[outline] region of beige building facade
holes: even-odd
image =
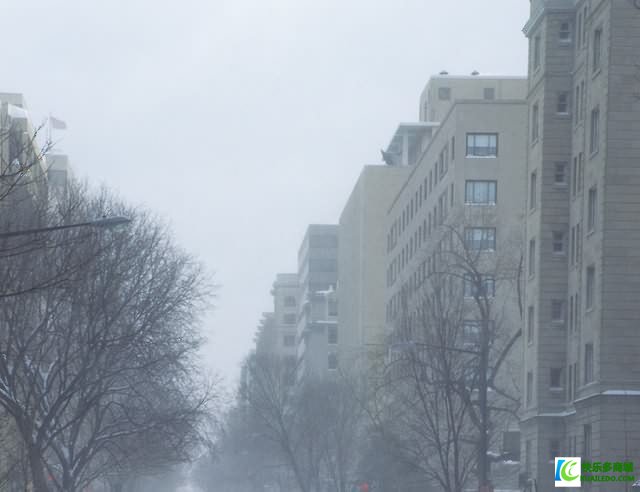
[[[337,293],[339,308],[338,319],[341,335],[339,342],[340,359],[348,367],[366,369],[367,354],[379,352],[385,343],[385,283],[387,238],[386,223],[387,209],[411,170],[408,166],[386,166],[378,165],[364,167],[341,214],[339,224],[338,287]]]
[[[513,337],[515,341],[496,380],[497,385],[516,399],[520,397],[521,353],[518,268],[523,246],[524,197],[525,187],[527,112],[526,97],[527,81],[525,77],[456,76],[441,74],[431,78],[420,99],[420,117],[436,120],[421,122],[429,126],[418,146],[421,150],[409,164],[408,176],[388,208],[386,226],[386,295],[385,316],[391,360],[409,345],[419,346],[426,339],[428,327],[418,318],[421,304],[443,272],[449,271],[443,283],[451,296],[463,298],[463,311],[462,334],[452,349],[477,350],[482,322],[478,315],[473,297],[473,281],[467,281],[467,273],[450,262],[460,250],[454,243],[462,243],[462,248],[476,257],[475,269],[480,272],[491,308],[491,318],[487,323],[496,335],[488,355],[495,358]],[[490,450],[494,456],[503,457],[501,463],[495,465],[492,476],[497,484],[508,487],[517,485],[519,445],[518,420],[501,415],[493,417],[495,425]]]

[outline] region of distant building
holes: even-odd
[[[15,203],[23,202],[28,195],[33,197],[46,193],[46,166],[42,152],[42,145],[36,135],[36,130],[33,126],[24,96],[18,93],[0,93],[0,175],[2,179],[0,186],[0,196],[5,206],[9,198]]]
[[[366,355],[379,352],[385,345],[385,305],[387,236],[386,215],[390,205],[410,173],[409,166],[378,166],[364,167],[341,214],[339,224],[338,285],[337,293],[339,306],[338,321],[340,332],[339,349],[341,361],[350,368],[355,365],[365,370],[367,365],[359,365],[366,360]]]
[[[621,0],[532,0],[531,16],[524,29],[529,41],[529,107],[526,234],[528,278],[526,284],[526,342],[524,355],[525,393],[522,421],[524,468],[528,477],[536,482],[539,490],[552,490],[554,456],[579,456],[591,462],[635,462],[637,468],[640,457],[640,173],[640,2]],[[608,481],[606,491],[626,491],[630,484]]]
[[[271,292],[274,300],[274,315],[278,340],[276,349],[276,353],[282,357],[289,358],[293,357],[295,362],[297,351],[297,327],[299,286],[297,274],[278,274],[275,281]]]
[[[274,313],[270,312],[264,312],[259,323],[255,337],[256,351],[256,355],[265,355],[272,356],[277,355],[279,342],[277,325]]]
[[[299,249],[298,260],[299,304],[297,326],[297,336],[298,378],[323,378],[338,369],[339,360],[337,347],[340,336],[337,320],[338,311],[337,298],[335,291],[338,279],[338,225],[310,225]]]

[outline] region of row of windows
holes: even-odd
[[[309,272],[337,272],[337,259],[309,259],[308,263],[309,267]]]
[[[438,100],[452,100],[452,89],[449,87],[439,87],[438,90]],[[483,89],[483,98],[486,100],[495,100],[496,92],[494,87],[487,87]]]
[[[590,59],[592,72],[596,72],[600,69],[603,51],[603,30],[601,26],[593,30],[592,41],[592,46]],[[542,39],[541,35],[536,35],[532,42],[532,61],[533,71],[537,70],[541,67],[542,57]],[[572,40],[572,24],[569,20],[560,22],[557,33],[558,39],[561,44],[570,44]],[[577,46],[581,48],[585,47],[587,42],[586,25],[586,12],[582,18],[583,13],[578,13]]]
[[[567,366],[567,378],[565,382],[565,369],[561,367],[553,367],[549,369],[548,389],[551,391],[558,391],[562,392],[566,390],[565,396],[568,401],[573,401],[576,397],[576,393],[579,386],[579,367],[577,362]],[[586,343],[584,346],[584,352],[582,382],[585,385],[594,382],[594,347],[592,343]],[[526,397],[526,406],[530,408],[533,404],[534,390],[534,378],[532,370],[527,372],[525,393]]]
[[[448,171],[449,163],[449,155],[452,162],[455,158],[455,137],[453,137],[450,144],[445,145],[441,151],[438,160],[415,192],[413,196],[404,209],[394,222],[388,235],[387,244],[387,248],[389,252],[394,249],[400,236],[405,232],[406,228],[410,225],[429,196],[437,185],[444,177]]]
[[[596,288],[596,283],[595,266],[593,265],[586,268],[585,304],[586,311],[592,310],[595,304]],[[580,329],[580,317],[581,313],[580,296],[578,293],[569,297],[569,314],[568,319],[569,331],[575,331]],[[553,299],[550,306],[551,312],[551,322],[556,325],[564,326],[567,320],[566,305],[566,301],[562,299]],[[535,321],[535,310],[534,306],[529,306],[527,312],[526,328],[527,334],[527,343],[530,345],[534,343]]]
[[[448,208],[453,206],[454,189],[452,184],[450,190],[445,190],[441,195],[433,214],[429,213],[422,225],[420,225],[403,249],[394,260],[390,266],[387,275],[387,284],[392,285],[395,281],[398,275],[411,260],[423,243],[431,233],[433,228],[437,225],[442,224],[448,215]],[[468,180],[465,184],[465,203],[472,205],[495,205],[497,201],[497,181],[489,180]],[[431,219],[435,216],[435,221]]]
[[[388,251],[393,250],[397,244],[399,237],[403,234],[436,186],[444,177],[448,171],[449,163],[455,161],[455,137],[451,137],[451,142],[443,147],[436,162],[416,191],[400,215],[395,220],[388,235]],[[498,157],[498,133],[469,133],[466,137],[466,156],[491,158]],[[453,204],[453,192],[450,199]]]
[[[387,272],[387,286],[393,285],[400,274],[413,258],[417,252],[421,249],[423,244],[437,227],[443,224],[454,202],[454,186],[452,183],[450,188],[444,190],[434,208],[433,212],[429,212],[423,221],[409,238],[403,247],[392,261]]]
[[[550,463],[554,463],[556,457],[564,455],[569,456],[582,456],[583,459],[592,457],[593,439],[592,424],[585,424],[582,428],[583,435],[582,440],[582,449],[578,449],[578,440],[576,435],[568,437],[568,446],[565,452],[561,448],[561,440],[557,438],[553,438],[549,439],[549,450],[548,459]],[[527,440],[525,444],[525,471],[529,476],[532,472],[532,464],[535,453],[532,440]],[[633,470],[633,463],[614,463],[611,470],[601,470],[606,472],[623,473],[631,473]]]
[[[595,154],[599,150],[600,134],[600,110],[598,105],[591,110],[589,141],[589,149],[591,154]],[[531,106],[531,143],[534,144],[539,140],[540,132],[540,120],[541,114],[538,101]],[[568,94],[561,92],[558,96],[558,100],[557,113],[568,114]],[[584,111],[584,101],[582,106],[577,107],[576,112],[576,117]],[[579,85],[576,90],[576,101],[580,96]]]
[[[569,262],[570,266],[576,266],[581,263],[582,253],[582,233],[581,224],[579,221],[576,225],[572,226],[570,231]],[[591,233],[595,231],[597,225],[598,213],[598,195],[597,186],[594,186],[589,189],[587,203],[587,232]],[[552,253],[555,255],[562,255],[566,254],[566,244],[565,233],[562,231],[552,231]],[[528,272],[530,277],[535,276],[536,248],[536,239],[532,238],[529,243],[528,266]],[[531,177],[530,202],[535,209],[536,198],[535,185],[536,177],[534,172]]]
[[[436,250],[423,261],[413,272],[395,295],[391,298],[386,307],[387,311],[386,320],[391,321],[398,314],[401,304],[401,299],[408,299],[422,286],[429,275],[435,272],[438,255],[445,251],[453,251],[454,242],[453,235],[450,231],[438,244]],[[470,227],[464,229],[464,245],[467,250],[479,252],[491,252],[496,250],[496,229],[489,227]],[[480,282],[483,287],[477,287],[478,281],[468,277],[463,278],[463,291],[466,297],[475,297],[476,293],[495,297],[495,280],[491,275],[485,275]],[[387,284],[390,286],[394,284],[398,277],[400,271],[396,257],[387,270]]]

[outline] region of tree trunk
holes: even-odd
[[[33,492],[49,492],[50,490],[46,476],[43,461],[39,452],[34,446],[31,446],[28,452],[29,466],[31,474],[31,479],[33,488]]]

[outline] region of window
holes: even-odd
[[[586,106],[586,98],[585,81],[583,80],[580,85],[581,98],[580,113],[580,121],[584,120],[585,116]]]
[[[581,192],[583,188],[583,175],[584,161],[583,154],[581,151],[578,156],[578,160],[577,181],[577,192]]]
[[[564,115],[569,114],[569,96],[567,92],[562,92],[558,94],[557,98],[556,113]]]
[[[438,90],[438,96],[439,100],[450,100],[451,98],[451,88],[447,87],[440,87]]]
[[[338,342],[338,330],[337,326],[329,326],[328,329],[328,343],[332,345],[336,345]]]
[[[481,227],[479,228],[465,228],[465,245],[468,249],[478,251],[492,251],[496,249],[496,228],[487,228]]]
[[[585,384],[592,382],[594,378],[594,352],[592,343],[587,343],[585,346],[584,381]]]
[[[566,255],[566,243],[565,238],[566,234],[561,231],[552,231],[552,253],[556,255]]]
[[[573,401],[573,366],[571,363],[568,367],[568,380],[567,384],[568,388],[567,393],[567,397],[569,401]]]
[[[592,428],[591,424],[586,424],[583,428],[583,440],[584,438],[583,447],[583,459],[591,457],[592,451]]]
[[[494,133],[492,134],[471,133],[467,135],[467,144],[466,155],[469,157],[496,157],[498,154],[498,135]]]
[[[574,124],[577,125],[579,121],[579,119],[581,112],[581,94],[580,85],[578,84],[575,89],[575,99],[574,106],[575,104],[574,120]]]
[[[577,27],[576,31],[577,37],[577,46],[580,47],[582,46],[582,24],[583,26],[582,18],[582,14],[583,13],[579,12],[577,18]]]
[[[337,260],[333,259],[309,259],[309,272],[337,272]]]
[[[455,136],[451,138],[451,159],[452,161],[455,160]]]
[[[284,299],[284,306],[287,307],[295,307],[297,303],[296,300],[296,298],[292,296],[286,296]]]
[[[535,209],[537,205],[537,172],[533,172],[530,176],[530,185],[529,204],[531,210]]]
[[[338,248],[338,239],[336,235],[329,235],[325,234],[323,235],[314,235],[310,236],[309,241],[309,248]]]
[[[558,324],[564,324],[565,320],[565,302],[562,300],[551,300],[551,319],[553,323]]]
[[[533,144],[538,140],[539,136],[539,104],[535,103],[532,107],[531,116],[531,140]]]
[[[484,99],[487,100],[495,100],[495,88],[484,88],[483,95]]]
[[[530,277],[535,276],[536,254],[536,239],[531,239],[529,243],[529,248],[528,269],[528,273]]]
[[[337,316],[338,314],[338,303],[336,299],[329,299],[328,302],[328,315],[331,316]]]
[[[554,185],[559,186],[567,186],[567,162],[556,162],[554,165]]]
[[[600,112],[599,108],[594,108],[591,113],[590,139],[590,152],[593,154],[597,152],[599,148],[599,140],[600,134],[599,130],[600,116]]]
[[[588,231],[590,232],[594,231],[596,225],[597,217],[597,187],[592,187],[588,193],[588,215],[587,219],[588,227]]]
[[[291,347],[295,346],[296,338],[296,336],[294,335],[285,335],[283,339],[283,343],[285,347]]]
[[[529,306],[528,310],[527,319],[527,342],[532,345],[534,338],[534,327],[535,315],[534,306]]]
[[[534,70],[538,69],[540,67],[541,53],[541,38],[539,35],[534,38],[533,49],[533,66]]]
[[[583,10],[583,16],[582,14],[583,21],[582,28],[583,26],[582,33],[582,40],[583,46],[587,44],[587,35],[586,28],[587,24],[588,8],[586,5]]]
[[[337,370],[338,366],[338,359],[337,354],[333,353],[329,353],[331,354],[328,354],[328,369],[331,370]]]
[[[593,73],[600,69],[601,62],[602,48],[602,29],[601,28],[594,30],[593,42],[592,63],[592,67]]]
[[[468,180],[465,184],[465,203],[470,204],[476,204],[495,205],[497,201],[497,181],[484,181]]]
[[[490,298],[495,297],[495,278],[491,275],[482,275],[480,279],[477,279],[471,274],[464,274],[464,296],[468,298],[481,297],[485,297]],[[477,286],[479,280],[482,286]]]
[[[565,43],[570,43],[571,41],[571,26],[570,22],[563,22],[560,24],[559,37],[560,42]]]
[[[533,399],[533,374],[531,371],[527,372],[526,394],[526,404],[527,406],[531,406]]]
[[[290,325],[292,325],[296,323],[296,314],[285,314],[283,317],[283,324]]]
[[[586,275],[586,306],[587,310],[592,309],[594,305],[595,295],[595,266],[591,266],[587,268]]]
[[[527,440],[525,444],[525,471],[528,477],[529,475],[530,477],[532,470],[533,444],[532,440]]]
[[[578,158],[574,157],[573,163],[572,184],[572,196],[574,199],[577,193],[578,173]]]
[[[577,264],[581,263],[581,239],[582,241],[581,232],[581,225],[579,222],[576,226],[576,256],[575,260]]]
[[[481,339],[481,325],[480,321],[472,320],[465,320],[463,323],[462,341],[464,345],[479,346]]]

